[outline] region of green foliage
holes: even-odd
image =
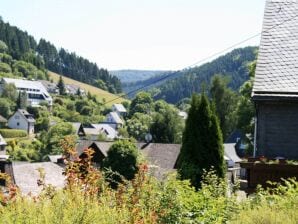
[[[230,223],[244,224],[265,223],[288,223],[293,224],[297,223],[298,217],[297,208],[298,210],[298,182],[292,179],[284,180],[283,184],[273,184],[270,188],[266,190],[259,188],[257,193],[253,196],[244,201],[240,204],[240,208],[238,212],[234,214]]]
[[[4,44],[6,43],[0,40],[0,53],[4,53],[8,51],[8,48],[6,44]]]
[[[43,155],[52,154],[54,155],[61,154],[63,150],[62,150],[60,142],[66,136],[72,135],[73,133],[73,128],[71,124],[66,122],[60,122],[55,125],[51,127],[50,127],[48,132],[41,132],[40,137],[40,139],[43,143],[45,148],[43,149],[42,153]]]
[[[155,110],[154,116],[153,117],[153,121],[150,128],[150,133],[152,134],[153,140],[154,142],[163,143],[181,143],[182,137],[183,123],[181,118],[179,117],[178,112],[175,108],[163,101],[157,101],[154,106]]]
[[[225,164],[223,156],[223,144],[222,135],[217,117],[211,109],[208,99],[204,93],[200,96],[194,94],[192,98],[191,108],[190,108],[183,136],[181,151],[178,159],[179,173],[182,179],[190,179],[191,183],[197,188],[200,187],[204,169],[209,170],[213,167],[219,177],[223,177],[225,174]]]
[[[8,99],[12,101],[16,101],[16,100],[18,96],[17,90],[15,85],[12,83],[7,84],[5,83],[3,87],[2,93],[2,97],[8,98]]]
[[[8,118],[11,114],[11,106],[10,101],[6,98],[0,98],[0,113],[3,117]]]
[[[144,81],[138,82],[134,84],[128,84],[132,90],[145,85],[150,85],[150,88],[156,88],[154,91],[154,99],[162,99],[169,103],[175,104],[185,98],[190,98],[193,93],[198,93],[202,91],[201,86],[202,83],[209,83],[214,75],[223,73],[225,76],[230,77],[231,82],[229,83],[229,87],[236,92],[244,82],[249,79],[247,64],[255,60],[257,47],[246,47],[242,48],[236,49],[208,63],[206,63],[200,66],[180,71],[173,74],[171,79],[167,79],[162,82],[154,83],[158,80],[169,74],[165,73],[160,75],[161,76],[154,77]]]
[[[137,112],[126,122],[127,130],[130,136],[140,141],[144,141],[145,136],[149,131],[152,120],[151,116],[147,114],[144,114]]]
[[[66,91],[64,81],[61,75],[59,78],[59,80],[57,86],[59,90],[59,94],[61,95],[65,95],[66,93]]]
[[[139,92],[131,102],[129,110],[129,117],[131,117],[136,113],[149,113],[151,109],[153,101],[153,100],[150,94],[145,92]]]
[[[227,189],[226,180],[217,177],[216,172],[212,171],[203,173],[201,188],[197,191],[188,180],[177,180],[175,175],[170,175],[161,181],[149,175],[147,164],[138,165],[138,171],[131,181],[126,180],[114,190],[109,187],[101,172],[94,168],[91,163],[93,151],[89,149],[85,149],[86,158],[79,159],[74,150],[75,143],[68,138],[62,143],[67,161],[65,169],[66,185],[64,189],[57,190],[46,183],[42,183],[43,190],[38,196],[22,195],[12,183],[7,175],[0,174],[0,179],[5,179],[10,187],[0,190],[0,207],[1,223],[87,223],[101,224],[120,223],[148,223],[152,224],[165,223],[249,223],[286,223],[293,224],[297,222],[298,194],[298,182],[294,180],[286,180],[283,185],[275,185],[267,190],[259,189],[257,193],[248,198],[244,198],[241,202],[236,199],[235,195],[227,196]],[[45,173],[40,170],[40,178],[44,179]]]
[[[27,99],[28,99],[28,95],[26,91],[20,91],[17,99],[17,108],[15,109],[26,109],[28,104]]]
[[[42,71],[32,64],[24,61],[16,61],[13,65],[13,72],[19,76],[24,77],[30,79],[41,80],[45,80],[46,78],[46,74]]]
[[[246,81],[241,87],[239,91],[240,93],[240,98],[236,109],[237,119],[237,127],[243,131],[245,133],[251,134],[252,137],[253,135],[254,124],[253,119],[255,115],[255,110],[253,102],[251,100],[251,95],[254,77],[256,65],[256,61],[252,62],[249,67],[250,73],[250,80]]]
[[[107,157],[105,158],[103,162],[102,169],[106,170],[110,170],[113,172],[110,176],[111,184],[114,188],[115,187],[119,184],[118,183],[122,182],[122,177],[123,177],[127,180],[132,180],[135,176],[138,170],[138,166],[139,158],[140,157],[139,152],[136,146],[132,143],[127,140],[120,140],[116,142],[110,147],[110,148],[107,153]],[[108,171],[106,175],[109,175]]]
[[[224,139],[228,137],[228,135],[232,133],[231,132],[235,130],[236,127],[235,110],[237,103],[237,97],[236,93],[231,90],[228,86],[229,80],[223,76],[219,75],[215,75],[214,77],[213,75],[210,91],[212,99],[213,104],[214,103],[216,111],[218,117],[220,122],[220,126],[223,134]]]
[[[12,70],[9,64],[2,62],[0,62],[0,72],[7,73],[11,73],[12,71]]]
[[[19,140],[21,141],[11,140],[14,142],[8,142],[7,152],[10,156],[11,159],[15,161],[40,161],[40,150],[42,146],[42,144],[40,141],[36,140]]]
[[[27,132],[23,130],[15,129],[0,129],[0,134],[5,138],[18,138],[25,137],[27,136]]]

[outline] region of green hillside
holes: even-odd
[[[107,104],[107,106],[110,106],[115,103],[120,103],[124,101],[126,101],[126,99],[122,98],[118,98],[118,96],[114,94],[108,92],[96,87],[86,84],[70,78],[63,76],[62,75],[65,84],[70,84],[78,86],[87,92],[89,91],[92,95],[96,95],[99,100],[109,102],[107,101],[115,100]],[[50,79],[52,79],[56,82],[58,82],[60,75],[56,73],[49,71],[48,74]]]
[[[188,98],[195,92],[200,92],[202,84],[209,85],[212,78],[215,74],[220,74],[229,77],[230,80],[229,87],[236,91],[249,78],[247,65],[256,59],[257,47],[247,47],[236,49],[212,61],[193,68],[170,73],[170,72],[155,76],[149,79],[133,83],[130,83],[123,85],[124,92],[128,92],[141,87],[146,86],[145,90],[150,90],[154,89],[154,99],[163,99],[170,103],[176,103],[184,98]],[[161,79],[170,74],[170,77],[160,82],[156,81]]]

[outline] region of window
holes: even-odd
[[[17,122],[17,126],[21,125],[19,124],[21,123]]]
[[[17,115],[16,114],[15,119],[19,120],[17,119],[20,119],[20,117],[21,116]]]

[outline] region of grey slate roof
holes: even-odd
[[[18,112],[24,116],[24,117],[28,122],[35,123],[35,120],[32,114],[28,113],[29,112],[23,109],[18,109]]]
[[[282,0],[267,0],[265,9],[262,34],[258,57],[255,78],[252,95],[254,99],[261,97],[298,97],[298,16],[298,4],[296,1]]]
[[[41,192],[42,187],[37,185],[37,182],[40,177],[37,169],[40,168],[44,169],[45,175],[45,183],[53,185],[54,187],[63,188],[65,181],[65,176],[61,173],[63,173],[63,168],[51,162],[27,163],[29,162],[13,162],[12,167],[13,165],[13,173],[16,185],[18,186],[23,194],[27,194],[31,192],[34,196]]]

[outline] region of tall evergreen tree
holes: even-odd
[[[178,170],[182,179],[190,179],[191,183],[197,188],[199,188],[204,169],[209,170],[213,167],[219,177],[224,177],[225,173],[225,168],[222,134],[219,125],[218,119],[216,115],[212,110],[208,99],[204,93],[201,96],[193,95],[188,117],[186,122],[186,126],[184,131],[181,150],[178,161]]]
[[[17,101],[17,106],[16,104],[17,108],[15,109],[26,109],[28,105],[27,104],[28,97],[27,92],[23,91],[20,91],[19,94]]]
[[[66,91],[64,81],[61,75],[59,78],[59,80],[57,86],[59,90],[59,94],[61,95],[65,95]]]

